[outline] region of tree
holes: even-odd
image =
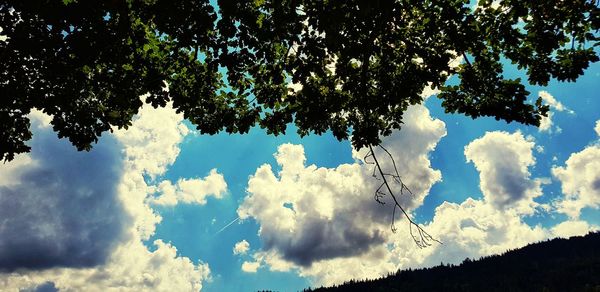
[[[599,60],[596,50],[600,25],[600,2],[593,0],[550,1],[482,0],[474,7],[466,0],[357,0],[335,1],[287,0],[219,1],[215,7],[209,1],[183,0],[0,0],[0,160],[9,161],[17,154],[31,150],[26,143],[32,136],[28,115],[34,108],[52,116],[51,124],[60,137],[67,137],[78,150],[89,150],[102,134],[115,128],[127,128],[143,102],[162,107],[169,102],[204,134],[245,133],[256,124],[274,136],[285,132],[288,124],[295,123],[301,136],[329,131],[340,140],[351,139],[355,148],[369,147],[366,159],[373,159],[374,175],[383,182],[374,194],[377,202],[388,193],[394,201],[394,217],[398,208],[408,219],[412,237],[419,246],[426,246],[435,240],[413,221],[396,199],[389,183],[399,183],[401,193],[411,191],[402,183],[397,171],[388,174],[381,169],[372,147],[379,146],[381,137],[401,128],[403,114],[408,106],[424,102],[421,94],[426,87],[436,88],[446,112],[459,112],[471,117],[490,116],[510,122],[538,125],[548,109],[540,100],[528,101],[529,93],[520,79],[506,79],[503,74],[502,58],[526,71],[529,84],[546,85],[550,80],[575,81],[591,63]],[[446,82],[452,74],[459,78],[455,86]],[[458,59],[460,66],[450,65]]]
[[[351,139],[354,147],[377,145],[382,137],[401,127],[403,113],[408,106],[423,102],[420,94],[427,85],[438,89],[446,111],[463,113],[474,118],[482,116],[537,125],[548,109],[539,101],[530,101],[522,81],[503,78],[501,58],[505,58],[527,72],[529,84],[546,85],[550,79],[574,82],[592,62],[597,62],[598,30],[600,26],[600,9],[597,1],[584,0],[564,1],[479,1],[475,9],[465,0],[418,1],[414,0],[381,1],[367,0],[329,1],[290,0],[218,1],[218,10],[207,1],[177,0],[120,0],[98,1],[74,0],[1,0],[0,5],[0,25],[4,41],[0,41],[0,158],[11,161],[15,154],[30,151],[25,142],[31,138],[27,114],[35,108],[52,116],[52,124],[59,137],[66,137],[80,150],[89,150],[103,132],[128,126],[143,102],[162,107],[169,102],[203,133],[245,133],[256,124],[275,135],[285,132],[287,124],[296,123],[300,135],[330,131],[339,139]],[[446,85],[449,75],[458,75],[458,85]],[[449,64],[459,56],[463,63],[455,68]]]
[[[17,154],[31,150],[26,143],[32,136],[28,115],[34,108],[52,116],[51,124],[60,137],[67,137],[78,150],[89,150],[101,134],[114,128],[127,128],[143,102],[162,107],[169,102],[204,134],[245,133],[256,124],[274,136],[285,132],[288,124],[295,123],[301,136],[329,131],[340,140],[351,139],[355,148],[369,147],[366,159],[373,159],[374,175],[383,182],[374,194],[377,202],[388,193],[394,201],[394,217],[398,208],[408,219],[413,237],[419,246],[426,246],[435,240],[413,221],[398,202],[389,183],[399,183],[401,193],[409,191],[396,172],[386,173],[381,169],[372,147],[379,147],[381,137],[401,128],[403,114],[408,106],[424,102],[421,94],[426,87],[436,88],[446,112],[458,112],[474,118],[484,116],[538,126],[548,109],[540,100],[528,101],[529,94],[521,80],[504,79],[502,58],[525,70],[530,84],[545,85],[551,80],[575,81],[591,63],[599,60],[597,53],[600,13],[599,2],[594,0],[548,1],[480,0],[474,8],[468,0],[356,0],[334,1],[289,0],[219,1],[215,7],[207,0],[115,0],[99,1],[77,0],[0,0],[0,160],[9,161]],[[452,74],[459,78],[454,86],[446,82]],[[460,66],[450,65],[458,59]]]

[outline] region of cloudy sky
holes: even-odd
[[[287,291],[338,283],[354,278],[376,277],[404,268],[461,262],[465,257],[476,258],[553,237],[583,234],[600,227],[600,99],[600,64],[594,64],[577,83],[553,83],[544,88],[529,87],[533,97],[541,96],[552,110],[540,128],[500,122],[487,118],[472,120],[463,116],[445,114],[434,94],[422,105],[412,107],[405,113],[406,126],[383,141],[393,156],[403,180],[414,192],[399,199],[417,221],[441,243],[420,250],[411,239],[404,219],[396,220],[397,233],[390,231],[392,209],[372,199],[379,182],[372,177],[372,165],[364,163],[365,149],[353,149],[348,142],[337,142],[331,135],[300,137],[294,134],[272,138],[257,128],[246,135],[198,135],[191,125],[169,107],[158,109],[143,107],[130,129],[105,135],[91,152],[77,152],[67,141],[59,140],[48,125],[48,117],[38,112],[31,113],[33,131],[32,152],[0,166],[0,286],[23,291],[131,290],[180,291],[244,291],[267,289]],[[384,168],[392,165],[378,152]],[[519,76],[519,72],[509,70],[508,75]]]
[[[293,291],[310,286],[330,285],[353,279],[378,277],[400,269],[460,262],[467,257],[477,258],[553,237],[585,234],[600,227],[600,64],[593,64],[576,83],[552,83],[546,87],[528,87],[532,98],[542,97],[551,112],[539,128],[485,118],[475,120],[459,115],[445,114],[434,92],[424,93],[428,98],[424,104],[408,108],[403,129],[384,139],[383,144],[393,156],[403,181],[414,194],[400,196],[400,201],[428,233],[443,243],[421,249],[411,240],[406,219],[396,219],[397,232],[391,232],[392,204],[380,205],[373,198],[379,182],[372,177],[373,166],[364,162],[365,151],[334,139],[330,134],[300,138],[290,130],[286,136],[273,137],[256,128],[246,135],[201,135],[169,106],[159,109],[143,107],[128,130],[106,133],[91,152],[77,152],[66,140],[59,140],[48,124],[49,118],[37,111],[31,114],[33,132],[32,152],[0,166],[0,286],[16,291],[67,291],[100,290],[139,291],[253,291],[263,289]],[[521,73],[507,67],[506,77],[523,77]],[[378,152],[384,168],[390,169],[391,161]]]

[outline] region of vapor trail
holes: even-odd
[[[238,217],[236,218],[232,221],[226,225],[214,234],[216,235],[220,233],[230,226],[234,223],[238,221],[240,218]]]

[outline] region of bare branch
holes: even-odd
[[[470,67],[472,67],[472,65],[467,56],[465,52],[462,52],[462,55],[464,59],[469,66]]]
[[[411,236],[418,247],[423,248],[430,246],[435,242],[442,244],[439,240],[436,239],[424,230],[420,225],[415,222],[401,205],[393,191],[388,181],[388,177],[392,179],[401,186],[400,191],[400,195],[403,195],[405,191],[412,195],[414,195],[403,182],[400,176],[394,159],[390,152],[381,145],[376,145],[388,154],[392,162],[394,169],[394,173],[390,174],[383,171],[372,147],[373,146],[369,146],[369,152],[364,157],[363,161],[367,164],[371,164],[375,165],[373,175],[376,179],[384,181],[375,191],[375,200],[381,204],[386,204],[381,199],[387,194],[381,189],[385,188],[394,202],[392,217],[391,228],[392,232],[398,231],[395,225],[396,209],[400,210],[409,223],[409,231]],[[372,157],[372,161],[367,160]],[[379,172],[379,176],[375,175]]]

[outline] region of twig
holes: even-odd
[[[464,59],[469,66],[470,68],[472,65],[467,56],[464,51],[463,53],[462,51],[462,55]]]
[[[392,155],[387,149],[380,145],[376,145],[387,153],[391,160],[394,168],[394,174],[384,173],[382,169],[371,145],[369,147],[369,152],[364,157],[364,162],[368,164],[375,164],[373,175],[377,180],[383,180],[382,184],[375,190],[375,200],[381,204],[386,204],[381,199],[387,194],[382,191],[384,185],[394,202],[391,226],[392,232],[396,232],[397,229],[395,223],[396,210],[399,209],[409,222],[409,232],[414,241],[419,248],[424,248],[432,245],[432,242],[442,243],[429,234],[420,226],[415,222],[401,205],[396,197],[389,184],[388,178],[392,178],[401,185],[400,193],[403,194],[405,190],[410,194],[413,195],[409,188],[403,183],[398,172],[397,167]],[[372,158],[374,162],[369,162],[367,158]],[[379,172],[380,178],[374,173]]]

